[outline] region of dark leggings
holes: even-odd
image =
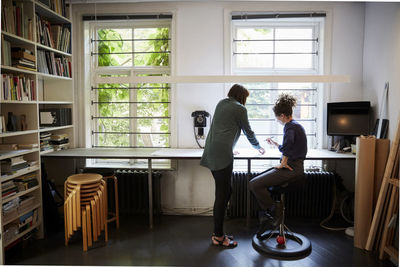
[[[231,179],[233,167],[233,161],[226,168],[219,170],[215,171],[211,171],[215,181],[215,199],[213,211],[214,223],[214,233],[217,237],[224,235],[223,229],[223,225],[226,207],[231,195],[232,190],[231,185]]]

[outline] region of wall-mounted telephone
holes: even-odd
[[[194,111],[191,116],[194,117],[194,127],[206,127],[206,117],[208,117],[211,115],[208,112],[204,111]]]
[[[198,139],[204,139],[204,127],[208,126],[207,125],[207,117],[211,116],[210,115],[208,112],[204,111],[193,111],[191,115],[194,119],[194,132],[196,141],[200,148],[204,148],[199,144]],[[195,127],[196,129],[197,127],[197,135],[196,132]]]

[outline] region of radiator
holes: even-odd
[[[115,170],[115,174],[118,180],[119,210],[121,214],[148,214],[148,171],[126,170]],[[153,207],[153,214],[161,214],[161,195],[160,184],[161,172],[152,172]],[[114,185],[112,180],[108,178],[108,185],[107,183],[109,203],[108,207],[110,211],[115,210],[114,197]]]
[[[290,216],[307,217],[324,217],[328,216],[332,208],[333,190],[334,183],[336,178],[334,172],[305,172],[305,175],[307,182],[305,186],[302,190],[295,192],[290,192],[285,194],[286,215]],[[247,180],[247,172],[234,172],[232,176],[232,195],[228,206],[227,215],[231,217],[246,217]],[[259,207],[254,195],[250,193],[250,210],[251,216],[256,217]],[[251,179],[259,174],[254,172],[250,176]]]

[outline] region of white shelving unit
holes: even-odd
[[[23,191],[18,192],[11,196],[0,197],[1,210],[0,215],[0,263],[5,264],[5,249],[18,240],[36,229],[35,234],[37,238],[44,238],[42,191],[41,168],[41,155],[48,152],[40,151],[40,132],[50,132],[56,134],[68,134],[70,147],[75,147],[74,134],[74,124],[54,127],[40,127],[39,111],[43,109],[62,108],[70,108],[73,113],[74,107],[73,78],[38,72],[38,51],[52,52],[56,56],[67,58],[72,64],[72,54],[42,44],[37,38],[38,27],[35,14],[46,20],[52,25],[68,25],[71,31],[72,26],[70,19],[54,11],[50,7],[49,1],[43,0],[3,0],[1,9],[8,6],[20,7],[22,21],[31,23],[18,35],[7,31],[6,26],[2,26],[1,34],[2,48],[5,40],[12,47],[19,47],[32,51],[36,57],[35,67],[36,71],[5,65],[2,50],[1,57],[1,78],[6,74],[28,77],[35,81],[35,91],[36,99],[30,100],[5,100],[3,82],[1,82],[0,107],[0,115],[4,116],[6,126],[8,118],[8,112],[12,112],[19,119],[22,114],[26,116],[26,128],[22,131],[18,124],[17,131],[0,131],[0,144],[36,144],[39,148],[14,150],[8,151],[0,150],[0,161],[22,156],[27,162],[37,162],[35,164],[9,174],[1,173],[0,178],[0,191],[3,184],[28,174],[36,174],[38,185]],[[10,216],[4,217],[3,205],[23,196],[34,196],[34,201],[29,206],[17,211]],[[30,222],[29,228],[20,228],[24,225],[19,225],[20,232],[16,232],[5,238],[6,231],[9,226],[20,222],[20,217],[36,210],[37,220]],[[71,14],[71,8],[66,6],[67,14]],[[69,40],[70,48],[73,41]],[[33,30],[29,32],[30,25]]]

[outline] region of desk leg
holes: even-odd
[[[148,159],[148,186],[149,204],[149,226],[151,230],[153,227],[153,202],[152,183],[152,160],[150,159]]]
[[[250,196],[249,181],[251,177],[251,159],[248,159],[247,162],[248,167],[247,174],[247,181],[246,198],[246,226],[249,227],[250,223],[250,219],[251,215],[250,212]]]

